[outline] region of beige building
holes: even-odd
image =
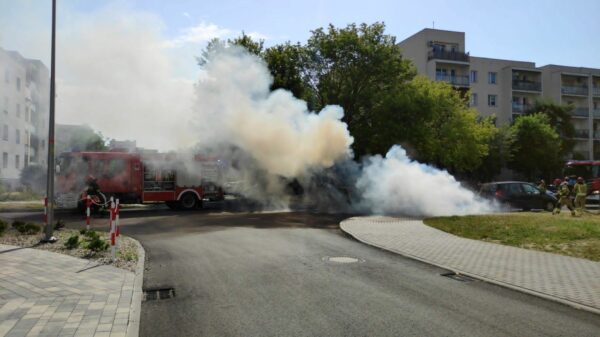
[[[31,164],[46,165],[47,147],[46,142],[48,126],[49,74],[48,70],[40,61],[27,59],[21,56],[18,52],[8,51],[0,48],[0,183],[11,186],[18,185],[21,170]]]
[[[558,103],[573,104],[575,108],[572,113],[572,121],[576,130],[576,145],[573,151],[587,159],[600,159],[600,69],[582,68],[552,65],[538,67],[532,62],[496,59],[471,56],[465,49],[465,33],[432,29],[424,29],[399,43],[404,56],[414,62],[418,73],[438,81],[445,81],[464,93],[470,92],[470,104],[483,116],[495,115],[499,125],[508,123],[528,109],[539,98],[549,99]]]

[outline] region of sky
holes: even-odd
[[[119,138],[134,137],[149,146],[162,147],[163,142],[149,140],[147,134],[131,134],[131,123],[141,116],[150,117],[155,124],[173,127],[162,111],[168,110],[170,115],[185,118],[191,99],[193,83],[202,75],[195,58],[212,38],[233,38],[243,31],[254,37],[264,39],[267,46],[289,41],[304,43],[314,29],[332,24],[340,28],[350,23],[385,22],[387,33],[396,36],[398,42],[426,27],[466,32],[466,50],[474,56],[530,61],[539,66],[550,64],[600,68],[600,19],[600,0],[497,1],[394,1],[372,0],[368,1],[306,0],[302,1],[266,0],[261,1],[133,0],[58,0],[57,35],[57,122],[73,124],[88,123],[110,137]],[[39,59],[49,66],[51,0],[0,0],[0,48],[18,51],[27,58]],[[105,121],[112,119],[121,119],[127,114],[133,117],[117,127]],[[177,146],[179,140],[168,146]]]

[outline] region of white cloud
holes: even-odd
[[[191,43],[196,44],[201,43],[205,43],[215,38],[224,38],[229,36],[233,33],[231,30],[217,26],[216,24],[202,22],[197,25],[186,28],[178,36],[171,40],[165,42],[165,47],[179,47],[185,44]]]
[[[245,34],[249,36],[253,39],[256,40],[268,40],[269,38],[268,36],[258,32],[250,32],[248,33]]]

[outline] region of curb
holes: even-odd
[[[141,304],[143,293],[142,288],[145,258],[145,250],[139,241],[129,237],[131,239],[135,242],[138,248],[138,259],[135,271],[132,300],[130,306],[130,312],[126,335],[129,337],[139,337],[140,324]]]
[[[365,244],[390,252],[424,263],[459,274],[463,275],[489,283],[514,290],[523,293],[566,305],[576,309],[587,311],[596,314],[600,315],[600,309],[592,307],[586,305],[556,297],[532,290],[507,283],[499,281],[475,274],[439,264],[429,260],[407,253],[394,250],[358,237],[348,230],[344,229],[343,224],[346,220],[340,222],[339,226],[342,231],[356,240]]]

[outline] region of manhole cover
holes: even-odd
[[[175,293],[174,288],[155,288],[153,289],[148,289],[144,290],[144,301],[161,300],[163,300],[175,297]]]
[[[364,262],[364,260],[357,258],[344,256],[341,256],[337,257],[324,257],[323,260],[326,261],[338,263],[351,263]]]

